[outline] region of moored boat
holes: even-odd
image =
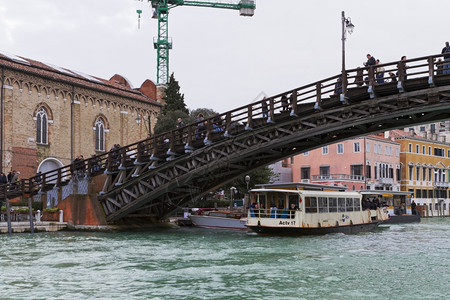
[[[189,216],[189,218],[194,226],[209,228],[234,229],[247,230],[246,223],[246,218],[243,217],[241,213],[237,212],[230,211],[212,210],[200,210],[198,214],[193,214]]]
[[[412,200],[413,194],[412,192],[402,191],[393,191],[371,190],[364,190],[360,193],[364,196],[362,201],[363,209],[370,205],[386,207],[390,219],[383,221],[383,224],[394,224],[407,223],[420,222],[421,218],[419,213],[416,209],[414,200]]]
[[[247,221],[247,227],[260,234],[293,235],[320,235],[332,233],[356,233],[375,229],[379,224],[388,219],[387,209],[382,207],[362,210],[362,194],[358,192],[326,191],[296,190],[279,188],[264,188],[250,190],[250,196],[253,203],[248,212]]]

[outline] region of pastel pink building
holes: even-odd
[[[385,190],[400,191],[401,170],[400,157],[400,144],[394,141],[385,138],[382,134],[379,135],[371,135],[359,138],[344,141],[326,146],[295,156],[290,165],[292,169],[292,182],[299,182],[343,186],[350,190],[364,190],[368,189],[377,190]]]

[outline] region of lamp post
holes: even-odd
[[[345,69],[345,48],[346,32],[347,32],[352,35],[355,26],[351,23],[351,19],[349,18],[345,18],[345,13],[346,12],[342,11],[342,19],[341,17],[342,25],[342,73],[341,84],[342,90],[341,94],[340,99],[342,102],[346,102],[345,97],[345,95],[347,87],[347,75]]]
[[[230,211],[234,205],[233,204],[233,197],[234,191],[237,189],[233,186],[231,187],[230,188]]]
[[[247,185],[247,191],[245,195],[243,203],[242,212],[245,213],[245,212],[249,198],[249,188],[250,176],[248,175],[245,176],[245,181]]]

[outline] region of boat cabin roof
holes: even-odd
[[[359,192],[364,195],[370,195],[377,196],[377,195],[385,197],[402,196],[412,196],[413,194],[413,192],[405,191],[395,191],[377,190],[363,190]]]
[[[279,193],[283,193],[300,194],[308,196],[329,196],[331,195],[351,197],[361,197],[361,193],[357,192],[335,191],[328,191],[306,190],[301,190],[279,189],[268,189],[262,188],[264,189],[253,189],[249,191],[252,193],[275,192]]]
[[[347,189],[346,187],[330,185],[316,184],[305,183],[295,182],[281,182],[283,183],[261,184],[257,184],[256,187],[266,189],[280,189],[301,190],[319,190],[325,191],[323,190],[338,191],[344,191]]]

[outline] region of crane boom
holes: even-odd
[[[168,14],[170,9],[175,7],[184,5],[187,6],[206,7],[239,10],[241,16],[253,16],[256,6],[254,0],[226,1],[209,0],[197,1],[171,0],[146,0],[151,3],[153,10],[153,18],[158,18],[158,36],[153,39],[154,48],[157,50],[157,84],[166,84],[169,80],[169,50],[172,49],[172,41],[168,35]],[[142,13],[138,10],[138,14]]]

